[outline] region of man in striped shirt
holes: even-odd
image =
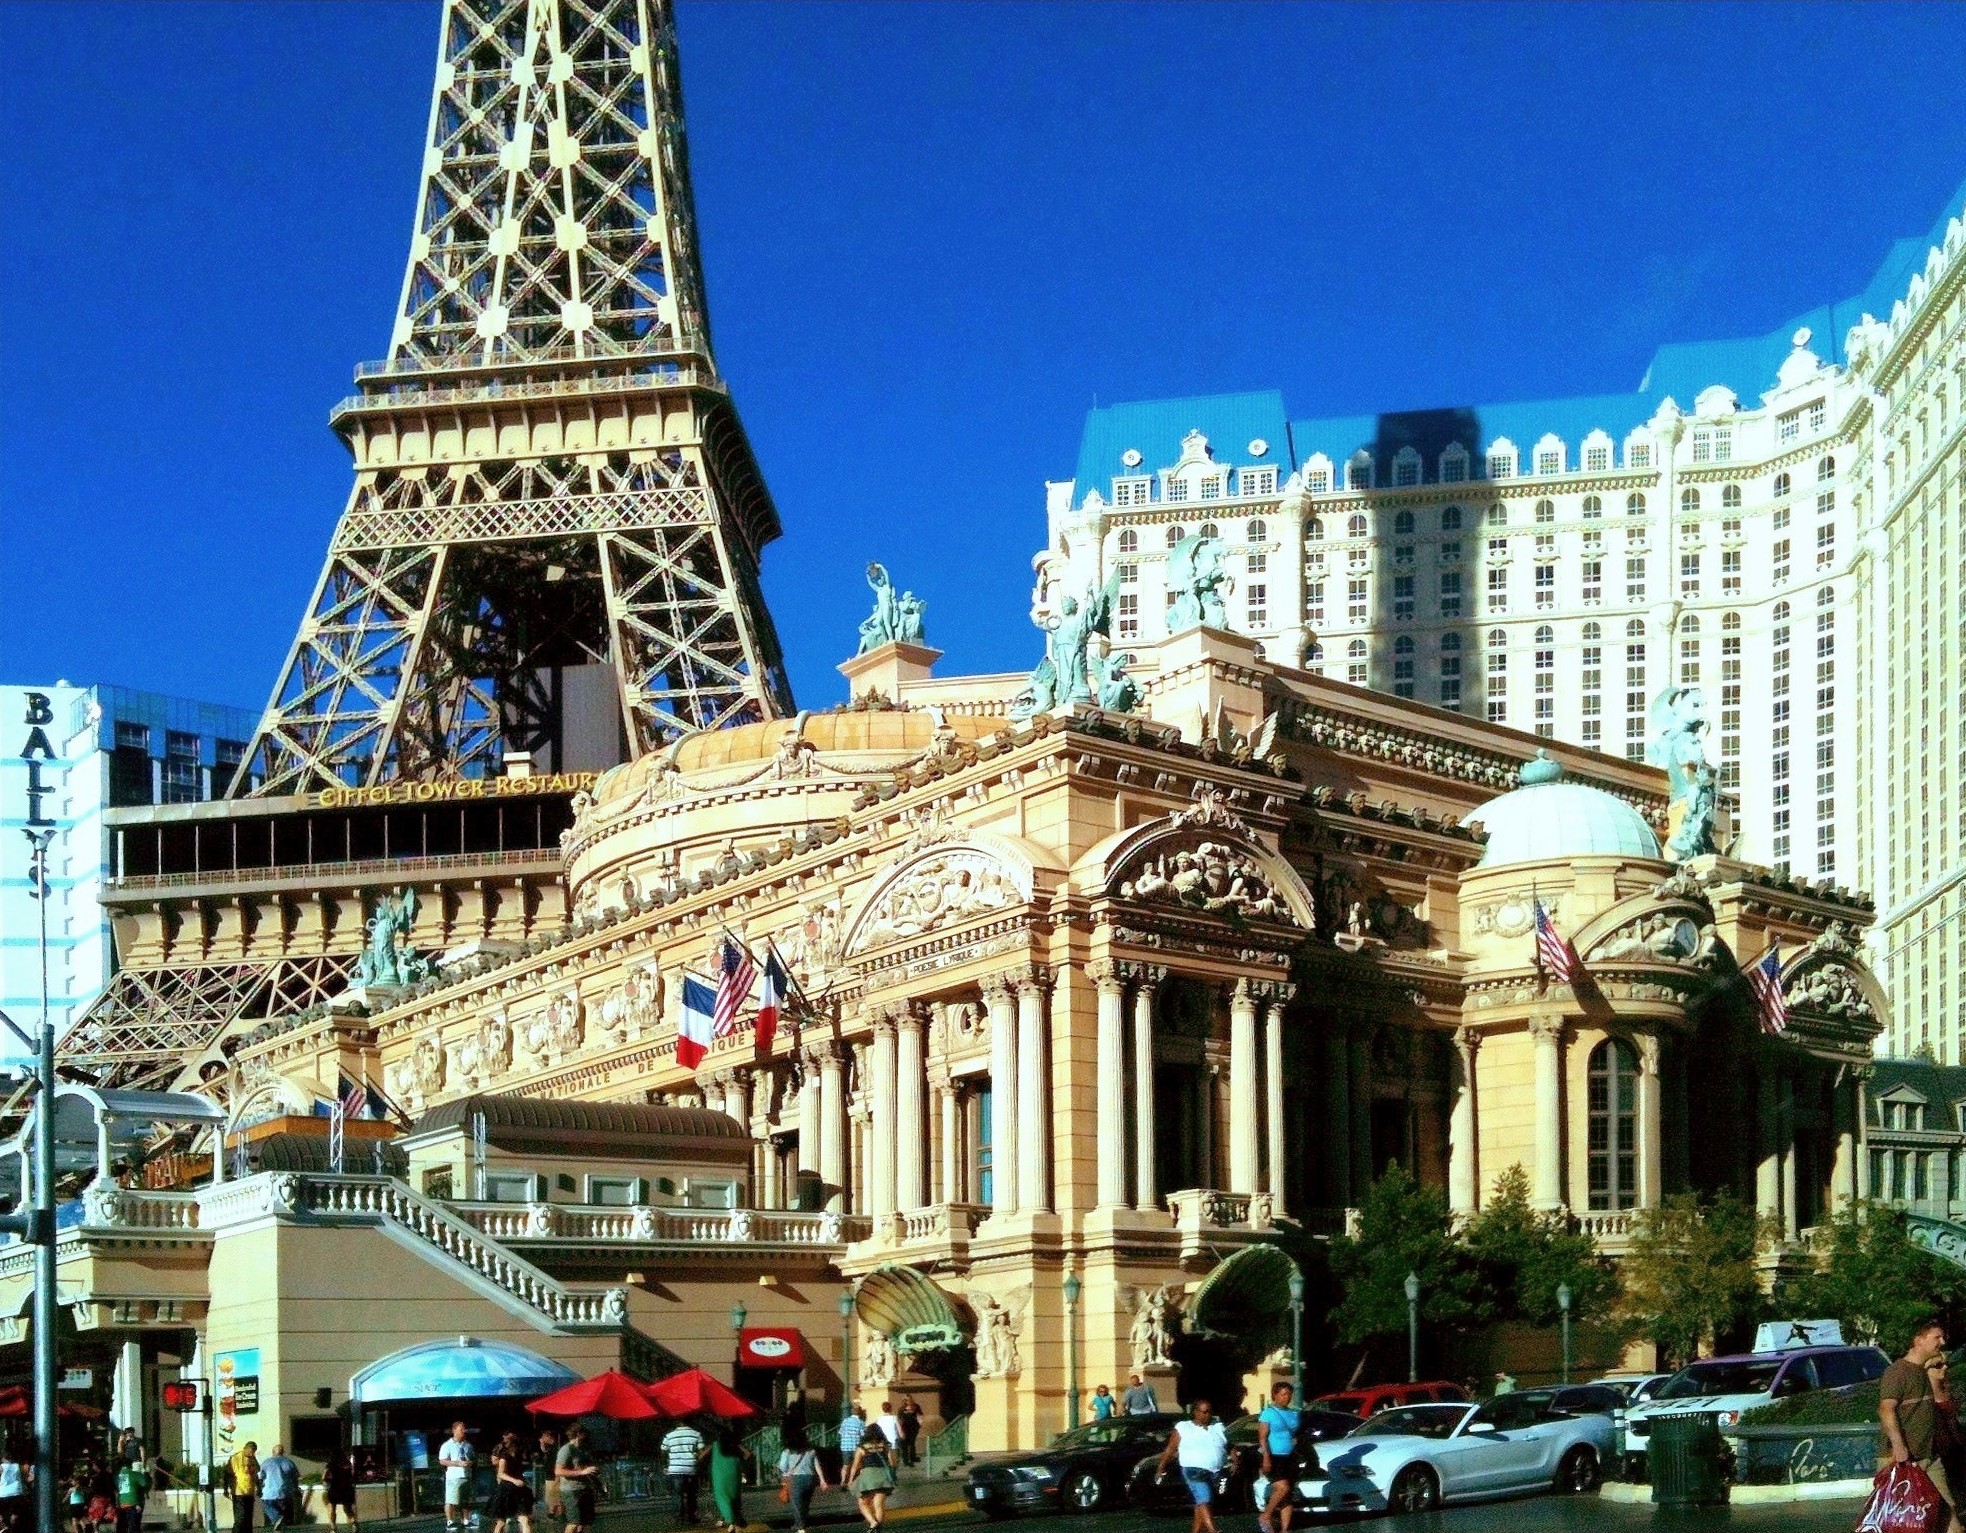
[[[676,1515],[679,1526],[694,1526],[698,1520],[697,1502],[699,1461],[705,1444],[701,1433],[686,1421],[680,1421],[660,1440],[667,1479],[676,1501]]]

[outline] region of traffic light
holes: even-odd
[[[200,1409],[199,1384],[195,1381],[165,1382],[162,1389],[162,1404],[165,1409],[181,1412],[194,1412]]]

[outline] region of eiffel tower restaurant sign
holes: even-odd
[[[324,809],[557,795],[591,792],[600,774],[593,771],[428,781],[399,781],[369,786],[323,789],[311,796],[312,806]]]

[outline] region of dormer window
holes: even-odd
[[[1626,462],[1628,468],[1637,469],[1650,468],[1652,464],[1652,450],[1649,442],[1633,441],[1627,443]]]
[[[1373,463],[1369,453],[1362,449],[1347,464],[1347,487],[1351,489],[1368,489],[1373,487]]]
[[[1225,476],[1221,474],[1202,476],[1199,482],[1199,498],[1203,500],[1214,500],[1223,498]]]
[[[1553,435],[1546,435],[1536,443],[1534,459],[1538,476],[1561,474],[1565,467],[1565,450],[1562,442]]]
[[[1117,478],[1113,481],[1113,502],[1116,507],[1145,506],[1151,502],[1151,478],[1144,476]]]
[[[1277,491],[1277,469],[1273,464],[1259,467],[1248,467],[1238,470],[1237,480],[1240,493],[1245,496],[1271,495]]]
[[[1492,480],[1503,480],[1514,476],[1516,464],[1514,449],[1502,450],[1491,449],[1487,458],[1487,477]]]
[[[1393,464],[1393,482],[1396,487],[1415,487],[1420,483],[1421,461],[1418,452],[1409,445],[1401,448],[1395,456]]]
[[[1468,477],[1469,456],[1465,447],[1455,442],[1443,451],[1440,462],[1440,480],[1444,483],[1464,483]]]
[[[1165,483],[1165,499],[1170,502],[1183,502],[1189,500],[1189,483],[1184,479],[1170,477]]]

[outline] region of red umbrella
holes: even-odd
[[[662,1415],[677,1417],[708,1413],[721,1418],[741,1418],[757,1414],[756,1408],[701,1369],[691,1369],[643,1387],[645,1396]]]
[[[577,1383],[529,1404],[527,1410],[539,1414],[568,1417],[598,1415],[618,1420],[647,1419],[660,1414],[637,1383],[616,1370],[609,1370],[593,1378]]]
[[[31,1412],[31,1403],[24,1386],[0,1387],[0,1418],[27,1417]],[[101,1409],[79,1402],[60,1402],[57,1409],[59,1417],[71,1419],[99,1419],[106,1414]]]

